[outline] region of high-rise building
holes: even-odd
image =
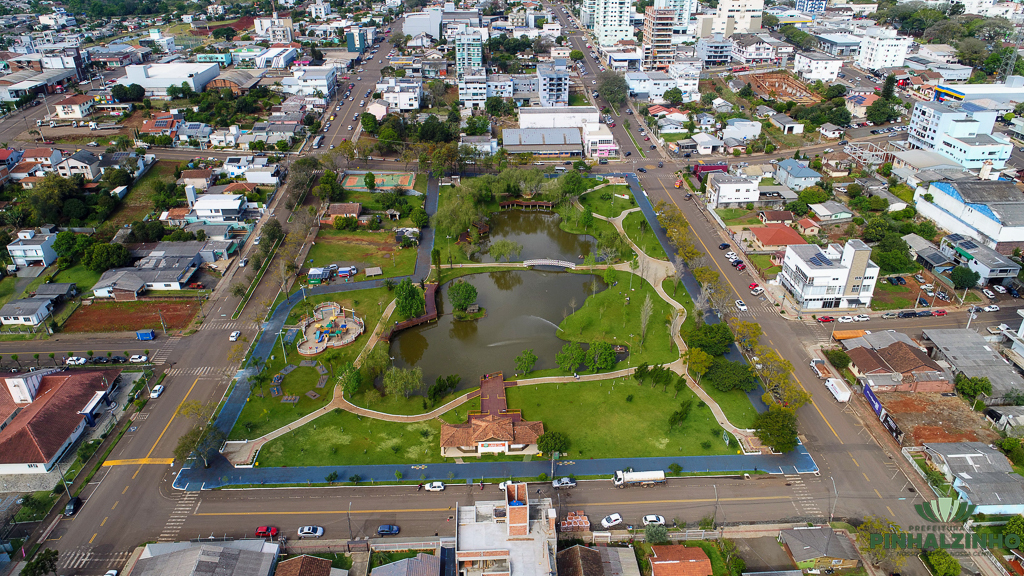
[[[482,39],[479,33],[457,35],[455,39],[456,59],[456,72],[459,76],[469,69],[483,68],[482,51]]]
[[[795,10],[806,13],[820,13],[824,12],[826,8],[827,0],[796,0]]]
[[[726,39],[735,33],[757,33],[761,28],[764,5],[764,0],[721,0],[713,17],[700,20],[700,24],[697,29],[698,37],[708,37],[714,34],[722,34]]]
[[[865,30],[861,40],[860,51],[855,63],[862,68],[872,71],[890,67],[902,67],[907,53],[914,40],[910,37],[899,36],[894,28],[870,27]]]
[[[655,0],[653,6],[655,9],[670,9],[675,11],[676,17],[676,25],[685,27],[689,21],[693,11],[694,0]]]
[[[933,101],[916,103],[912,111],[908,132],[908,142],[913,147],[933,151],[954,160],[968,169],[980,169],[989,161],[992,168],[998,170],[1003,169],[1013,149],[1013,143],[1000,133],[993,134],[993,128],[999,112],[972,102],[957,103],[953,105]]]
[[[642,48],[643,52],[642,66],[644,70],[658,70],[666,68],[675,61],[675,47],[672,43],[673,29],[676,24],[677,10],[670,8],[656,8],[649,5],[645,10]]]
[[[611,46],[622,40],[633,38],[633,31],[631,19],[633,9],[631,0],[592,0],[591,4],[593,9],[593,28],[599,46]]]

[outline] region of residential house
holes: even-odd
[[[739,118],[728,119],[726,127],[722,130],[722,139],[733,138],[744,142],[753,140],[761,135],[762,123]]]
[[[225,194],[219,195],[205,194],[197,197],[192,204],[193,211],[199,220],[222,222],[227,221],[240,221],[244,219],[246,196],[236,194]]]
[[[1017,277],[1021,270],[1021,266],[1006,256],[972,238],[966,237],[960,234],[951,234],[943,238],[940,243],[939,250],[957,265],[966,267],[980,275],[978,282],[978,287],[988,284],[999,284],[1008,285]]]
[[[789,245],[807,244],[800,234],[792,228],[783,224],[770,224],[763,227],[750,227],[752,246],[755,251],[764,252],[783,250]]]
[[[973,330],[959,329],[942,329],[924,328],[922,343],[928,348],[930,356],[938,361],[947,363],[954,375],[962,374],[968,377],[987,377],[992,385],[992,394],[983,396],[984,401],[988,406],[1013,403],[1013,397],[1024,389],[1024,379],[1013,365],[1007,363],[1007,358],[1016,363],[1020,362],[1019,353],[1009,354],[1005,358],[982,336]],[[1019,335],[1013,345],[1015,351],[1020,350]],[[1003,331],[1004,336],[1012,335],[1013,331]]]
[[[831,123],[825,123],[819,127],[818,131],[821,133],[824,138],[833,139],[838,139],[842,137],[844,133],[844,129]]]
[[[776,114],[770,117],[770,122],[780,130],[784,134],[802,134],[804,131],[804,127],[803,123],[797,121],[785,114]]]
[[[49,297],[32,297],[12,300],[0,307],[0,322],[4,325],[20,325],[37,326],[50,316],[53,310],[54,299]]]
[[[800,191],[816,184],[823,177],[819,173],[807,167],[807,163],[796,160],[792,158],[787,158],[778,164],[777,180],[781,184],[786,186],[795,191]]]
[[[834,532],[829,526],[814,526],[810,527],[800,527],[781,531],[778,538],[784,549],[799,569],[830,569],[839,570],[856,568],[859,564],[859,555],[854,545],[847,536]]]
[[[724,173],[717,172],[708,175],[707,182],[707,206],[713,209],[742,207],[749,203],[756,202],[759,198],[759,192],[756,184],[748,179]]]
[[[9,171],[14,169],[14,168],[24,156],[22,151],[10,148],[5,148],[0,150],[0,167],[4,167]]]
[[[979,442],[955,442],[951,443],[924,443],[924,450],[932,465],[945,476],[959,496],[976,507],[974,512],[980,514],[1016,515],[1024,513],[1024,478],[1015,473],[1012,465],[1005,455],[987,443]]]
[[[758,217],[764,225],[779,224],[786,226],[790,226],[795,221],[796,217],[791,211],[781,210],[767,210],[758,212]]]
[[[57,260],[57,254],[52,247],[57,234],[39,232],[31,229],[18,231],[17,236],[11,243],[7,245],[7,249],[14,263],[19,266],[48,266]]]
[[[711,576],[713,572],[710,559],[700,546],[667,545],[651,546],[652,553],[648,558],[650,563],[652,576]]]
[[[945,371],[919,347],[902,341],[898,341],[884,346],[873,347],[865,346],[850,348],[847,352],[851,359],[851,372],[875,392],[919,392],[944,393],[953,391],[954,383],[949,374]]]
[[[442,572],[442,565],[440,556],[435,554],[428,554],[421,552],[415,556],[410,558],[406,558],[374,568],[371,572],[371,576],[410,576],[429,575],[433,576],[438,575]],[[280,576],[280,567],[275,575]]]
[[[846,107],[854,118],[864,118],[869,107],[877,100],[879,96],[875,94],[853,94],[845,98],[846,102]]]
[[[358,218],[362,212],[362,208],[360,203],[351,202],[349,203],[330,203],[320,218],[320,223],[329,226],[333,226],[336,218],[344,218],[349,217]]]
[[[146,289],[157,290],[180,290],[185,287],[204,261],[213,261],[217,256],[210,252],[211,248],[233,245],[235,243],[217,240],[205,241],[175,242],[161,242],[132,250],[132,256],[136,261],[133,266],[106,270],[92,289],[97,298],[112,298],[119,301],[134,300]]]
[[[846,221],[852,219],[853,215],[852,211],[840,202],[830,200],[823,203],[809,205],[810,209],[822,224]]]
[[[47,148],[35,148],[31,149],[25,149],[20,162],[37,164],[41,165],[46,169],[50,169],[55,167],[60,163],[63,158],[61,151],[59,149]]]
[[[191,186],[198,190],[207,190],[216,180],[213,170],[207,168],[205,169],[192,169],[183,171],[181,175],[182,184],[186,186]]]
[[[698,154],[707,155],[721,152],[724,145],[723,141],[706,133],[699,132],[694,134],[691,138],[695,145],[695,150]]]
[[[765,105],[758,105],[754,111],[754,115],[759,118],[766,119],[777,114],[777,111],[772,108]]]
[[[773,61],[776,57],[774,48],[758,35],[754,34],[734,34],[730,37],[733,42],[731,55],[733,60],[745,64],[759,64]]]
[[[56,167],[58,174],[66,179],[78,174],[82,175],[86,181],[93,181],[100,177],[101,173],[100,168],[100,158],[91,152],[86,150],[80,150],[58,163]]]
[[[793,297],[802,310],[850,309],[870,306],[879,269],[877,265],[870,260],[871,250],[861,239],[848,240],[845,246],[830,244],[824,248],[814,245],[790,245],[786,247],[781,270],[778,280]]]
[[[58,117],[64,119],[82,119],[86,118],[92,114],[94,110],[95,101],[92,97],[85,95],[72,95],[56,103],[55,108]]]
[[[818,235],[820,231],[820,227],[818,223],[808,218],[803,218],[796,223],[796,229],[800,234],[809,236]]]

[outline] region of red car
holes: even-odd
[[[941,309],[939,310],[935,310],[932,315],[935,316],[945,316],[948,314],[946,310]]]
[[[350,78],[349,76],[343,76],[342,79],[347,80],[351,79]]]
[[[649,135],[648,137],[645,137],[644,139],[645,141],[649,141],[650,139]]]
[[[829,316],[822,316],[818,318],[818,321],[822,323],[834,322],[836,318]]]
[[[609,125],[610,128],[613,128],[617,125],[614,122],[610,124]]]
[[[759,284],[755,282],[753,282],[747,287],[751,290],[753,290],[759,287]]]
[[[261,526],[257,528],[255,533],[256,537],[270,537],[272,538],[278,536],[278,528],[270,526]]]
[[[746,267],[745,263],[741,262],[736,266],[736,270],[739,271],[741,271],[745,269]]]

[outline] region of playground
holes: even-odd
[[[415,173],[411,172],[392,172],[378,173],[374,172],[375,180],[375,190],[381,191],[396,188],[403,188],[407,190],[412,190],[415,183]],[[368,190],[365,185],[365,178],[366,172],[346,172],[342,179],[342,186],[347,190]]]
[[[330,348],[342,347],[352,343],[365,330],[364,321],[355,315],[354,310],[342,308],[340,304],[333,302],[323,302],[314,308],[312,317],[304,317],[299,326],[301,337],[297,345],[298,354],[305,356],[315,356]]]

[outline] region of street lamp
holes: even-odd
[[[834,477],[830,477],[833,485],[834,493],[834,498],[831,509],[830,514],[830,523],[833,521],[835,508],[838,500],[838,494],[834,480]]]

